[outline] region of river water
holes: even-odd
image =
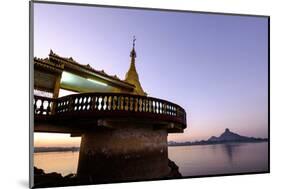
[[[168,147],[168,152],[169,158],[177,164],[182,175],[185,176],[214,175],[218,174],[237,173],[257,172],[268,171],[268,142],[262,142],[260,143],[235,143],[225,144],[207,145],[185,146]],[[47,173],[52,172],[56,172],[60,173],[64,176],[70,173],[75,173],[77,169],[79,152],[46,152],[42,153],[34,153],[34,166],[42,169]]]

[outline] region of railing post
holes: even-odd
[[[130,105],[130,111],[134,111],[134,101],[135,101],[134,97],[130,97],[130,102],[131,100]]]
[[[50,105],[51,107],[51,101],[47,101],[48,104],[47,105],[46,114],[49,115],[51,114],[51,110]]]
[[[92,102],[90,108],[93,112],[95,110],[96,102],[96,96],[92,96],[91,100],[92,98]]]
[[[74,105],[73,107],[74,102],[73,104],[73,98],[74,97],[70,96],[68,98],[68,103],[67,108],[68,106],[68,112],[70,112],[74,110]]]
[[[44,108],[43,107],[43,102],[44,102],[41,98],[41,104],[39,110],[40,110],[40,114],[43,115]]]
[[[57,99],[55,98],[49,101],[51,101],[52,102],[51,115],[55,115],[56,113],[57,103]]]

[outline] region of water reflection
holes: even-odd
[[[256,172],[268,171],[268,142],[263,142],[261,143],[236,143],[220,144],[212,145],[192,146],[170,147],[169,150],[169,158],[174,161],[179,165],[180,172],[185,176],[207,175],[237,173]]]
[[[227,156],[228,160],[228,162],[232,164],[234,156],[233,158],[234,155],[235,157],[235,154],[239,154],[240,148],[241,145],[242,147],[243,143],[237,143],[235,144],[227,143],[222,145],[222,149]]]
[[[220,153],[225,156],[229,163],[232,163],[233,159],[235,155],[235,153],[239,153],[239,147],[244,144],[242,143],[228,143],[224,144],[210,145],[207,145],[207,149],[208,148],[212,150],[212,155],[214,155]]]
[[[188,146],[169,147],[168,151],[170,159],[174,161],[179,166],[179,170],[183,176],[210,175],[218,174],[237,173],[255,172],[268,171],[268,142],[263,142],[261,143],[231,143],[227,144]],[[34,164],[35,166],[45,170],[45,172],[58,172],[65,176],[70,173],[76,173],[78,161],[79,152],[52,152],[50,153],[36,153],[34,156]]]

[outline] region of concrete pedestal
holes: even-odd
[[[77,175],[79,177],[84,178],[92,182],[108,182],[121,181],[140,180],[162,178],[168,175],[170,169],[168,166],[167,137],[167,131],[164,129],[160,129],[156,130],[149,126],[145,127],[139,127],[127,125],[123,125],[122,127],[103,131],[87,133],[82,134]]]

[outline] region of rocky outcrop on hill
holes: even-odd
[[[239,142],[256,141],[260,140],[260,139],[252,137],[250,137],[242,136],[233,132],[231,132],[227,127],[224,132],[225,133],[223,133],[218,137],[213,136],[206,141],[213,142],[229,142],[227,141]]]

